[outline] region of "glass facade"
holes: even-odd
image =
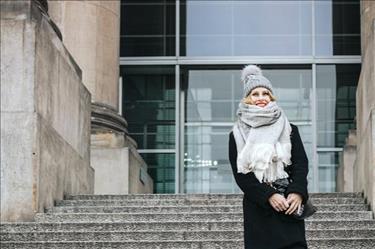
[[[154,187],[157,191],[155,192],[162,193],[175,193],[175,157],[174,153],[141,153],[142,158],[147,162],[148,170],[149,175],[151,176],[154,182]]]
[[[318,153],[319,173],[319,192],[335,192],[336,188],[336,183],[337,167],[339,160],[339,152],[331,151],[324,151]]]
[[[149,173],[154,178],[155,193],[236,193],[241,192],[234,181],[228,159],[228,136],[236,117],[237,106],[242,94],[242,86],[240,82],[240,71],[244,65],[252,63],[260,65],[265,75],[272,82],[278,103],[285,111],[290,121],[298,126],[309,160],[309,191],[314,192],[335,192],[338,155],[342,148],[348,129],[354,128],[355,104],[355,93],[360,71],[360,48],[359,1],[228,1],[170,0],[126,1],[122,2],[120,71],[123,83],[123,104],[124,115],[129,124],[130,135],[137,141],[139,150],[149,167]]]
[[[171,56],[175,55],[175,1],[163,0],[140,1],[136,0],[127,0],[125,1],[121,1],[121,11],[120,40],[120,56]]]
[[[175,149],[175,85],[174,68],[166,66],[147,67],[122,66],[119,71],[123,77],[123,91],[125,95],[123,103],[123,111],[128,122],[128,128],[132,135],[132,138],[136,140],[139,149]]]
[[[181,56],[242,56],[246,55],[257,56],[277,55],[281,56],[304,55],[312,55],[312,27],[311,23],[312,7],[311,2],[307,1],[230,1],[197,1],[181,1],[181,21],[180,25],[181,33]]]
[[[184,154],[184,192],[233,192],[235,183],[231,173],[231,169],[228,165],[228,135],[236,118],[236,113],[238,105],[238,101],[242,96],[242,90],[240,80],[240,68],[234,69],[226,67],[184,66],[181,70],[181,101],[183,107],[182,112],[184,132],[183,150]],[[273,65],[263,67],[263,72],[274,84],[275,94],[278,98],[278,103],[286,112],[290,121],[298,125],[305,143],[307,153],[311,158],[312,152],[312,142],[311,138],[312,130],[311,121],[312,85],[311,66],[307,65],[289,66]]]
[[[355,129],[356,100],[355,97],[358,78],[360,71],[360,65],[356,64],[328,64],[317,66],[317,81],[316,79],[317,95],[316,99],[317,107],[317,144],[318,160],[319,182],[319,191],[324,192],[333,192],[336,188],[335,180],[337,171],[339,152],[345,144],[345,140],[349,129]]]
[[[315,14],[316,12],[315,20],[316,32],[315,36],[316,48],[316,55],[356,55],[360,54],[360,18],[359,1],[352,1],[333,0],[329,1],[315,1]]]

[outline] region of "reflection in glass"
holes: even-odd
[[[336,182],[337,170],[339,159],[339,153],[337,152],[320,152],[319,151],[318,156],[319,184],[319,192],[336,192]]]
[[[327,147],[341,147],[344,145],[348,130],[355,128],[355,124],[354,119],[356,111],[356,102],[355,97],[357,84],[360,72],[360,64],[341,64],[339,65],[317,65],[317,130],[318,146]]]
[[[240,193],[240,191],[236,184],[232,175],[232,171],[228,159],[228,142],[231,126],[226,126],[204,125],[196,126],[187,124],[185,127],[185,151],[184,156],[185,192],[188,193]]]
[[[175,154],[173,153],[168,154],[164,153],[142,153],[141,156],[145,161],[147,165],[149,174],[153,180],[154,186],[154,193],[175,193]]]
[[[190,69],[182,68],[181,72],[182,82],[182,89],[185,97],[186,121],[192,122],[211,121],[231,121],[235,115],[235,110],[234,105],[242,91],[239,75],[239,70],[217,70],[220,68],[212,69],[202,67],[197,69]]]
[[[181,2],[181,22],[180,26],[181,34],[181,55],[185,56],[240,56],[247,55],[264,56],[268,55],[281,56],[312,55],[311,1],[219,1],[209,1],[187,0]]]
[[[316,46],[316,55],[360,55],[360,0],[354,0],[346,1],[338,0],[327,0],[323,1],[314,1],[315,6]]]
[[[311,125],[297,125],[299,133],[303,143],[304,148],[308,158],[308,166],[309,170],[307,178],[308,182],[308,190],[309,192],[313,192],[314,183],[313,185],[314,178],[314,174],[313,165],[314,165],[313,158],[313,151],[312,136],[313,132],[312,127]]]
[[[240,192],[234,180],[228,158],[228,144],[229,134],[235,121],[238,104],[242,96],[243,85],[240,81],[240,70],[226,66],[209,67],[205,66],[181,67],[181,101],[184,130],[184,146],[183,150],[184,166],[184,191],[190,193],[206,193],[223,192],[236,193]],[[290,121],[297,124],[309,158],[312,158],[312,150],[311,101],[312,94],[311,71],[310,67],[300,66],[290,68],[279,66],[270,66],[262,71],[271,81],[275,89],[275,94],[278,102],[285,111]],[[312,173],[309,174],[309,181],[311,181]],[[314,163],[310,160],[310,166]]]
[[[121,66],[120,70],[123,81],[123,110],[125,119],[128,121],[128,129],[131,137],[135,139],[138,145],[138,149],[175,149],[175,76],[174,67],[162,66]]]
[[[175,27],[176,23],[175,16],[175,1],[155,0],[151,1],[139,0],[135,1],[123,0],[121,2],[121,25],[120,48],[120,56],[171,56],[175,55]]]
[[[278,103],[283,109],[285,111],[290,122],[303,122],[307,123],[311,122],[312,85],[312,78],[310,66],[299,65],[292,68],[282,68],[275,66],[269,70],[263,70],[265,75],[272,83]]]

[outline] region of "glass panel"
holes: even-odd
[[[120,56],[171,56],[175,55],[175,1],[165,0],[151,0],[153,1],[140,0],[136,1],[122,0],[121,3],[121,26],[120,49]]]
[[[317,65],[317,124],[318,146],[327,147],[342,147],[345,143],[345,139],[349,129],[355,128],[356,101],[355,97],[357,85],[361,68],[359,64],[341,64],[337,65]]]
[[[180,26],[181,34],[181,55],[192,56],[239,56],[243,55],[262,56],[268,55],[279,56],[286,55],[290,56],[303,55],[312,55],[312,50],[311,9],[312,5],[310,1],[209,1],[187,0],[181,2],[181,22]]]
[[[318,155],[318,160],[319,164],[318,168],[319,172],[319,192],[336,192],[336,182],[337,170],[339,159],[339,153],[337,152],[319,152]]]
[[[236,94],[240,95],[241,89],[239,74],[239,70],[218,70],[205,67],[194,69],[181,68],[182,76],[182,87],[186,100],[185,104],[187,121],[191,122],[212,121],[232,121],[236,110],[233,106],[238,105],[235,95]],[[237,92],[234,88],[238,88]]]
[[[313,180],[314,176],[313,173],[313,165],[314,163],[312,159],[313,159],[313,153],[312,136],[313,132],[312,127],[311,125],[297,125],[303,144],[306,153],[309,161],[309,171],[307,179],[308,179],[308,190],[309,192],[313,192]]]
[[[345,1],[339,0],[326,0],[322,1],[315,1],[316,43],[316,55],[361,55],[360,44],[360,1],[358,0]]]
[[[154,182],[154,193],[175,193],[175,154],[173,153],[168,154],[164,153],[142,153],[141,155],[147,164],[148,168],[148,172]]]
[[[185,107],[187,113],[186,117],[190,122],[207,121],[212,121],[231,122],[236,120],[236,113],[239,101],[242,96],[242,86],[240,82],[240,70],[224,67],[221,71],[219,65],[215,69],[206,67],[196,67],[186,68],[182,67],[181,71],[182,75],[182,87],[185,91],[186,99]],[[279,104],[286,112],[290,121],[296,121],[311,122],[312,83],[311,68],[304,66],[292,66],[295,68],[287,68],[284,66],[268,66],[268,68],[263,68],[263,74],[272,82],[277,100]]]
[[[129,125],[128,129],[131,137],[135,139],[138,144],[138,149],[175,149],[175,72],[173,66],[121,66],[120,71],[123,81],[123,110],[124,116]]]
[[[263,70],[265,76],[271,81],[274,88],[275,96],[279,105],[284,109],[290,122],[311,122],[312,85],[312,75],[310,67],[300,66],[293,66],[296,68],[287,68],[284,66],[274,66],[268,70]]]
[[[240,69],[227,66],[194,66],[194,67],[181,67],[181,104],[183,108],[184,126],[184,148],[183,153],[184,159],[185,187],[184,191],[190,193],[194,192],[203,193],[224,192],[235,193],[240,192],[234,180],[228,158],[228,136],[235,120],[238,103],[242,96],[242,86],[240,82]],[[273,84],[278,102],[285,111],[290,121],[298,124],[300,133],[303,140],[306,152],[309,158],[312,158],[312,149],[311,102],[312,85],[311,80],[311,68],[304,66],[295,66],[288,68],[284,66],[268,66],[262,70]],[[312,182],[312,173],[310,173],[308,181]],[[310,159],[310,169],[314,163]]]
[[[228,137],[231,127],[221,127],[209,125],[205,126],[187,126],[185,128],[185,146],[184,161],[185,183],[185,187],[184,191],[187,193],[240,193],[241,191],[237,186],[234,179],[228,157]]]

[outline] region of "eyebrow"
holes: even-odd
[[[264,90],[264,91],[261,92],[263,93],[269,93],[269,91],[268,90]],[[256,91],[251,94],[256,94],[260,93]]]

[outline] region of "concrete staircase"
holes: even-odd
[[[198,248],[202,249],[219,248],[232,249],[243,248],[242,215],[242,195],[236,194],[186,194],[176,195],[172,194],[156,195],[92,195],[70,196],[65,200],[56,202],[56,206],[47,211],[36,215],[36,222],[22,223],[2,223],[0,232],[1,238],[1,248],[97,248],[160,248],[164,249],[175,248]],[[318,206],[319,210],[314,216],[306,221],[306,229],[309,248],[329,249],[347,248],[356,249],[375,248],[375,221],[360,193],[317,193],[309,195],[314,204]]]

